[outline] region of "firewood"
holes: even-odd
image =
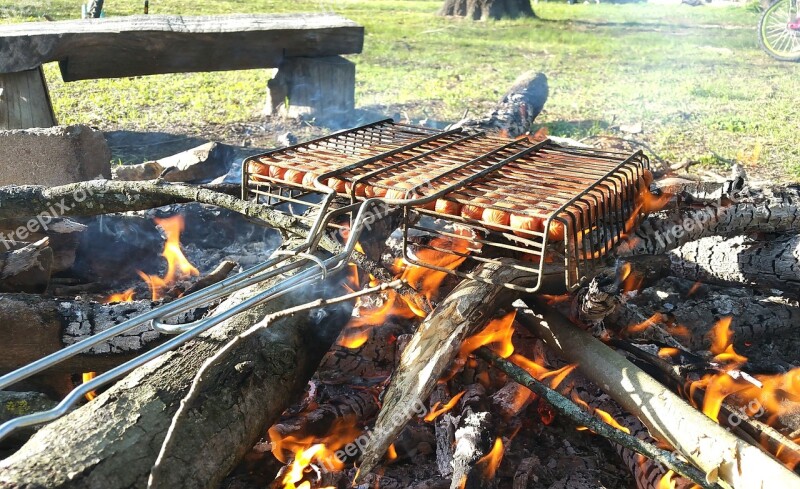
[[[796,331],[800,316],[800,303],[796,300],[767,292],[761,293],[747,288],[700,285],[695,282],[669,276],[629,298],[612,312],[607,321],[631,338],[651,338],[647,330],[655,326],[665,329],[681,326],[687,328],[680,334],[673,335],[683,346],[692,350],[708,349],[710,342],[707,334],[720,319],[731,317],[730,329],[737,343],[750,342],[767,337],[778,337]]]
[[[0,292],[21,292],[42,293],[47,289],[50,277],[53,260],[53,251],[49,246],[49,238],[43,238],[37,242],[27,244],[19,248],[0,253]]]
[[[491,479],[484,478],[475,464],[491,450],[493,440],[492,417],[489,412],[483,411],[474,412],[469,407],[462,416],[455,434],[455,446],[453,456],[453,471],[450,489],[468,488],[475,489],[486,487],[491,487]]]
[[[149,311],[157,305],[148,300],[113,304],[101,304],[91,301],[44,298],[38,295],[18,294],[0,294],[0,337],[4,338],[4,354],[0,356],[0,372],[6,373],[50,353],[89,337],[114,325]],[[158,343],[160,338],[158,333],[144,325],[125,334],[94,347],[55,366],[46,373],[77,373],[91,371],[105,371],[116,366]],[[191,321],[201,318],[207,308],[198,308],[178,315],[177,321]]]
[[[228,260],[224,260],[213,270],[199,279],[184,291],[182,295],[188,295],[192,293],[224,280],[238,264],[235,262]]]
[[[709,481],[723,483],[735,488],[800,487],[800,478],[757,448],[740,440],[659,384],[641,370],[556,313],[546,312],[541,316],[527,310],[517,318],[545,341],[550,348],[569,361],[578,363],[580,370],[592,381],[603,388],[623,409],[639,418],[647,427],[653,436],[667,442],[701,469]],[[539,311],[547,311],[546,307],[539,306]]]
[[[479,131],[499,132],[508,137],[516,137],[524,135],[529,131],[534,119],[539,115],[548,97],[548,85],[547,78],[544,74],[531,71],[519,76],[508,91],[489,113],[479,118],[466,118],[450,126],[449,129],[460,127],[470,130]]]
[[[297,295],[302,296],[302,303],[313,297],[324,297],[309,304],[272,313],[247,330],[239,334],[205,362],[196,375],[191,387],[174,416],[149,479],[148,488],[216,487],[304,388],[309,379],[351,315],[355,298],[364,292],[357,292],[329,300],[324,299],[336,293],[337,278],[333,275],[323,284],[310,287]],[[207,460],[217,460],[217,464],[209,464]],[[338,274],[340,281],[344,274]]]
[[[616,248],[615,255],[622,256],[633,254],[661,254],[704,237],[715,236],[734,236],[753,233],[800,233],[800,187],[764,187],[730,195],[733,200],[705,203],[683,205],[662,215],[649,216],[633,234]]]
[[[397,435],[423,404],[433,390],[437,381],[446,373],[457,356],[463,341],[486,326],[491,318],[490,313],[511,304],[517,294],[506,287],[489,285],[473,280],[464,280],[450,293],[425,320],[403,351],[400,364],[393,374],[392,380],[384,394],[384,403],[375,424],[371,441],[362,457],[357,482],[362,482],[367,474],[372,471]],[[496,265],[486,264],[474,272],[479,276],[491,277],[498,282],[524,283],[531,278],[510,267],[499,269]]]
[[[671,266],[674,275],[687,279],[723,285],[742,285],[762,289],[778,289],[797,297],[800,280],[800,234],[761,241],[742,236],[727,238],[716,236],[702,238],[688,243],[670,252]]]
[[[679,473],[688,475],[692,479],[703,487],[717,487],[706,482],[704,474],[696,468],[678,458],[673,454],[658,448],[652,443],[617,429],[589,414],[559,392],[548,387],[531,376],[527,371],[510,361],[503,359],[486,347],[478,349],[477,354],[505,373],[511,378],[545,400],[558,412],[580,426],[584,426],[607,439],[612,443],[620,446],[634,453],[642,454]]]
[[[288,308],[303,301],[303,294],[291,294],[262,305],[258,305],[223,322],[194,341],[139,368],[93,401],[43,428],[17,453],[0,463],[0,485],[35,485],[49,487],[94,487],[115,488],[144,487],[171,422],[197,371],[205,361],[216,353],[229,338],[246,330],[272,312]],[[217,312],[225,311],[286,278],[277,277],[263,283],[249,287],[233,295],[218,307]],[[284,368],[283,381],[275,388],[306,383],[305,373],[293,362],[275,362],[276,368]],[[286,318],[286,333],[300,334],[308,316]],[[269,401],[286,406],[294,399],[294,389],[285,389]],[[291,341],[297,345],[296,357],[301,359],[313,345],[308,341]],[[320,285],[336,285],[326,281]]]

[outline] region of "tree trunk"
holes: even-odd
[[[446,0],[439,15],[467,17],[476,20],[527,17],[536,17],[530,5],[530,0]]]

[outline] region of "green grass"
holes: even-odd
[[[536,69],[549,75],[551,96],[536,125],[548,127],[550,134],[574,137],[613,135],[641,140],[670,162],[707,159],[714,154],[726,161],[744,157],[756,176],[800,180],[800,145],[796,144],[800,118],[800,65],[773,61],[758,49],[756,37],[757,11],[751,7],[719,7],[543,3],[533,5],[541,19],[487,22],[475,22],[441,18],[434,15],[443,0],[221,1],[153,0],[150,12],[188,15],[243,12],[334,11],[366,26],[365,52],[352,58],[357,64],[357,104],[390,114],[402,112],[414,119],[454,120],[468,108],[474,112],[490,106],[521,72]],[[89,123],[103,128],[174,129],[200,133],[213,126],[258,120],[270,71],[261,70],[62,83],[55,65],[46,67],[56,110],[63,123]],[[3,21],[23,21],[46,13],[58,19],[78,16],[80,2],[60,0],[0,0],[0,13],[34,5]],[[107,0],[107,16],[137,13],[141,1]],[[644,133],[630,136],[617,131],[619,124],[642,123]]]

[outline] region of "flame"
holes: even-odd
[[[498,437],[495,441],[493,447],[490,452],[477,461],[476,465],[485,465],[483,472],[485,480],[490,480],[494,479],[497,470],[503,458],[504,452],[504,447],[501,439]]]
[[[709,337],[711,341],[711,345],[710,349],[711,353],[715,355],[714,359],[719,362],[724,363],[732,362],[733,363],[742,364],[746,362],[747,358],[737,354],[733,348],[733,333],[730,328],[732,317],[728,316],[719,320],[710,332]]]
[[[676,487],[675,473],[671,470],[668,470],[660,479],[657,485],[657,489],[675,489]]]
[[[393,461],[397,459],[398,457],[396,449],[394,443],[391,443],[387,450],[387,458],[389,461]]]
[[[410,301],[393,289],[388,289],[384,295],[384,301],[382,305],[376,308],[357,307],[358,315],[350,320],[338,342],[340,346],[353,349],[361,347],[367,341],[371,329],[386,323],[387,319],[393,316],[409,319],[420,316],[417,310],[410,306]],[[423,310],[422,318],[425,315]]]
[[[515,309],[504,316],[493,320],[479,333],[470,337],[462,344],[459,357],[466,357],[474,351],[483,346],[494,344],[496,353],[506,359],[514,353],[514,347],[512,343],[512,336],[514,331],[513,324],[516,314]]]
[[[199,275],[199,271],[187,260],[181,249],[180,242],[180,234],[184,228],[184,220],[182,216],[177,215],[163,219],[154,219],[157,225],[163,229],[166,239],[164,250],[162,255],[167,261],[167,272],[163,279],[154,275],[147,275],[139,270],[140,277],[150,286],[153,302],[163,298],[165,292],[179,280]]]
[[[634,273],[632,265],[628,262],[626,262],[621,267],[619,280],[622,282],[623,288],[623,292],[626,293],[637,290],[640,290],[644,281],[644,276],[639,273]]]
[[[630,430],[616,421],[611,414],[603,410],[596,408],[594,410],[594,414],[607,424],[608,424],[615,428],[628,434],[630,434]]]
[[[661,347],[658,352],[658,356],[664,359],[671,358],[680,354],[680,350],[678,348],[670,347]]]
[[[96,372],[84,372],[82,375],[82,383],[87,383],[93,379],[97,376]],[[90,401],[97,397],[97,393],[93,390],[85,394],[85,398]]]
[[[310,483],[302,480],[312,463],[331,471],[340,471],[344,469],[344,462],[338,457],[336,452],[350,443],[360,435],[360,431],[356,427],[356,420],[353,416],[335,420],[329,434],[322,437],[289,435],[283,437],[273,426],[268,432],[272,448],[272,453],[281,463],[288,464],[292,460],[281,482],[284,489],[299,489],[310,488]],[[292,453],[293,457],[287,456],[287,452]],[[336,489],[332,487],[323,489]]]
[[[464,255],[470,252],[470,242],[466,239],[438,237],[431,240],[429,248],[423,248],[415,251],[416,261],[450,270],[456,270],[467,258],[458,254]],[[430,303],[444,280],[449,274],[446,272],[400,262],[404,265],[401,278],[407,282],[410,286],[424,295]]]
[[[628,326],[624,329],[627,334],[633,334],[642,332],[650,328],[655,324],[664,322],[664,317],[661,313],[655,312],[651,317],[640,323]]]
[[[131,302],[135,299],[135,294],[134,289],[131,288],[119,293],[113,294],[106,298],[103,302],[105,304],[115,303],[122,302]]]
[[[511,357],[511,361],[527,371],[531,376],[540,381],[550,379],[549,385],[552,389],[556,389],[571,372],[577,368],[577,364],[570,364],[556,370],[552,370],[520,354],[515,354]]]
[[[444,405],[440,407],[441,403],[437,401],[434,405],[429,413],[424,417],[424,421],[431,422],[441,415],[451,410],[458,402],[465,393],[465,391],[461,391],[461,392],[457,394],[449,401]]]
[[[687,297],[690,297],[696,293],[702,286],[702,282],[698,281],[696,282],[695,282],[687,293]]]

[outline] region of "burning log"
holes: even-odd
[[[272,312],[292,307],[304,301],[306,294],[293,294],[250,309],[227,320],[176,351],[166,354],[138,369],[87,405],[44,427],[14,455],[0,463],[0,485],[36,485],[48,487],[85,487],[100,485],[106,488],[142,487],[147,485],[147,480],[180,402],[189,391],[195,375],[205,361],[213,356],[228,339],[248,329]],[[290,361],[282,361],[273,363],[274,375],[286,386],[272,402],[283,407],[271,410],[278,413],[295,399],[297,388],[307,381],[307,370]],[[281,337],[274,340],[279,342],[295,335],[290,344],[296,345],[295,358],[303,358],[317,348],[301,336],[309,319],[308,315],[303,314],[281,320]],[[265,290],[285,277],[277,278],[252,286],[233,295],[219,306],[216,313],[221,313]],[[245,382],[254,374],[242,364],[238,378]],[[336,286],[335,280],[319,284],[321,288]],[[265,337],[266,345],[272,344],[272,339]],[[211,416],[209,423],[213,424],[217,421]],[[271,347],[281,350],[279,343]]]
[[[658,215],[647,218],[633,234],[619,245],[615,252],[619,257],[631,254],[660,254],[705,237],[718,236],[728,237],[754,233],[800,233],[800,187],[772,187],[737,189],[726,187],[724,192],[715,193],[712,201],[704,202],[695,196],[693,201],[679,206],[663,215]],[[706,192],[700,196],[707,196]]]
[[[444,376],[458,355],[465,340],[483,328],[492,317],[486,311],[495,311],[511,304],[517,293],[502,286],[490,286],[474,280],[464,280],[437,307],[432,314],[427,317],[402,353],[401,362],[393,374],[392,380],[384,395],[384,403],[373,429],[373,436],[363,455],[356,482],[361,482],[366,474],[372,471],[395,438],[433,390],[437,381]],[[497,281],[521,284],[530,279],[513,268],[503,267],[498,270],[495,264],[482,265],[476,272],[476,276],[491,276]]]
[[[360,295],[378,291],[387,286],[380,286],[329,300],[322,299],[300,306],[273,313],[229,342],[202,366],[173,420],[149,480],[149,488],[200,487],[216,487],[302,390],[337,337],[351,314],[353,302]],[[331,292],[312,287],[305,297],[316,297]],[[208,464],[208,460],[223,461],[217,464]],[[297,325],[296,316],[304,320]]]
[[[545,341],[549,347],[568,360],[577,363],[584,375],[601,387],[628,412],[638,417],[656,438],[667,442],[704,471],[707,480],[714,482],[719,481],[734,487],[799,487],[800,481],[795,474],[757,448],[735,437],[653,380],[645,373],[557,314],[549,312],[540,317],[527,309],[519,320]]]
[[[44,299],[40,296],[24,294],[0,294],[0,337],[7,338],[4,353],[0,358],[0,372],[7,372],[38,359],[43,355],[52,353],[124,321],[149,311],[156,305],[150,301],[138,301],[125,303],[103,304],[91,301],[56,299]],[[49,373],[73,373],[93,371],[106,371],[130,359],[147,347],[156,345],[161,335],[146,326],[142,326],[56,365]],[[193,321],[201,318],[207,309],[199,308],[180,315],[175,320],[184,321]]]
[[[708,335],[713,325],[723,318],[730,317],[732,321],[730,327],[737,342],[752,342],[768,338],[774,338],[795,331],[800,320],[800,306],[796,300],[768,293],[759,293],[743,287],[721,287],[705,285],[673,277],[668,277],[644,289],[617,307],[608,317],[608,321],[617,329],[634,338],[649,336],[648,330],[652,327],[659,327],[663,330],[672,331],[672,336],[685,347],[693,350],[708,349],[710,342]]]

